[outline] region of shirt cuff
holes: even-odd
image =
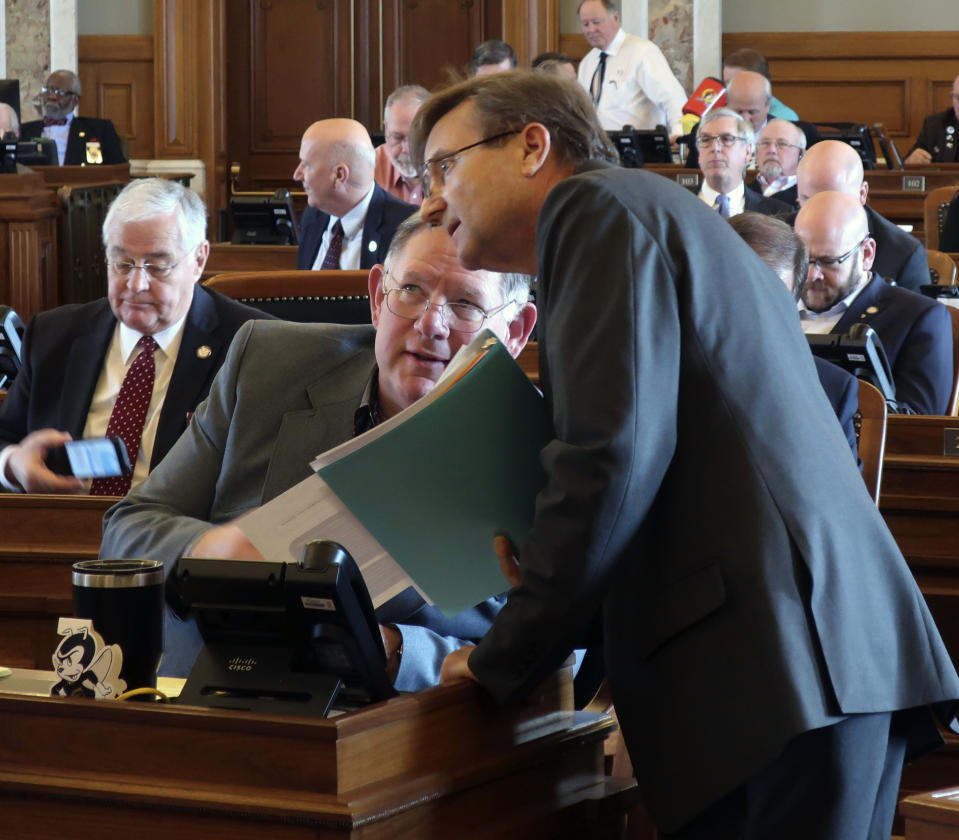
[[[6,467],[10,458],[20,447],[14,444],[12,444],[0,450],[0,484],[6,491],[24,493],[24,488],[8,479],[6,476]]]

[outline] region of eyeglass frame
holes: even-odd
[[[75,91],[67,91],[56,88],[48,88],[45,86],[41,86],[40,91],[44,94],[52,93],[59,98],[64,98],[68,96],[79,96],[80,94]]]
[[[820,272],[825,268],[841,265],[845,262],[859,250],[866,240],[870,238],[870,234],[868,232],[861,240],[848,251],[839,257],[820,256],[815,258],[809,256],[809,267],[815,265]]]
[[[384,286],[382,290],[388,310],[395,316],[414,322],[424,317],[432,307],[437,310],[449,330],[466,334],[472,334],[479,331],[488,320],[501,312],[509,306],[518,303],[514,300],[508,300],[493,309],[486,310],[476,304],[468,303],[452,303],[448,302],[441,304],[434,303],[427,294],[420,291],[414,293],[404,289],[400,286],[387,288]],[[414,317],[407,316],[397,312],[390,306],[389,297],[391,292],[404,292],[421,295],[425,304],[421,312]],[[454,305],[464,306],[475,310],[483,315],[475,328],[470,330],[458,329],[451,326],[447,318],[447,309]],[[384,274],[384,280],[391,275],[387,270]]]
[[[781,151],[787,148],[793,148],[802,151],[802,147],[800,145],[791,143],[782,139],[770,140],[772,139],[760,139],[755,142],[755,146],[758,152],[762,148],[767,148],[770,146],[775,145],[777,150]]]
[[[186,251],[176,262],[162,268],[163,274],[155,275],[152,270],[158,267],[149,262],[138,263],[131,260],[129,268],[126,272],[117,267],[118,263],[109,258],[105,258],[106,265],[128,281],[136,274],[143,273],[148,277],[148,282],[157,281],[162,282],[200,246],[204,240],[202,240]]]
[[[455,163],[459,156],[465,152],[477,147],[482,146],[511,135],[520,133],[523,129],[512,129],[477,141],[452,152],[425,161],[420,174],[420,180],[423,190],[424,198],[430,198],[432,184],[434,180],[429,171],[432,167],[439,166],[445,184],[445,176]]]
[[[696,147],[704,150],[712,148],[717,140],[722,148],[732,148],[736,142],[750,142],[747,137],[725,133],[716,135],[702,134],[697,134],[696,141]]]

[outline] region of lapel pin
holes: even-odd
[[[369,252],[374,253],[378,250],[378,243],[374,241],[370,241],[367,246]]]
[[[199,359],[207,359],[212,355],[212,351],[210,347],[206,345],[203,345],[197,348],[196,354]]]
[[[869,315],[873,315],[877,313],[878,312],[878,308],[874,306],[870,306],[865,310],[865,314]]]

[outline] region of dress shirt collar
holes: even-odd
[[[800,299],[797,305],[802,321],[825,321],[829,319],[834,319],[833,327],[849,309],[854,301],[871,280],[873,275],[871,271],[864,272],[864,278],[848,296],[823,312],[813,312],[805,307],[804,302]]]
[[[768,197],[784,190],[788,189],[797,183],[797,175],[784,175],[777,178],[769,183],[762,174],[758,172],[757,180],[763,187],[763,195]]]
[[[610,56],[615,56],[621,48],[626,38],[626,32],[621,26],[612,40],[605,49],[597,49],[599,53],[605,53]]]
[[[186,315],[172,325],[160,332],[153,334],[154,339],[161,350],[169,357],[175,354],[174,352],[178,347],[186,317]],[[143,334],[139,333],[123,323],[119,321],[119,333],[120,349],[124,363],[129,364],[133,352]]]
[[[343,228],[343,235],[346,240],[351,240],[362,233],[363,228],[369,205],[371,201],[375,187],[375,183],[360,201],[349,212],[339,219]],[[329,229],[335,224],[337,218],[331,216],[330,220]]]
[[[730,217],[743,212],[745,208],[745,185],[741,180],[737,187],[733,190],[726,194],[729,198],[730,210]],[[712,208],[715,209],[716,205],[716,199],[719,193],[711,188],[705,180],[704,180],[700,188],[700,198]]]

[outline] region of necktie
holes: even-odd
[[[154,353],[158,345],[152,336],[146,335],[139,340],[140,353],[130,366],[122,382],[107,428],[106,436],[119,436],[124,440],[132,466],[136,463],[148,407],[152,396],[155,374]],[[130,489],[132,475],[93,479],[90,495],[124,496]]]
[[[601,51],[599,62],[591,80],[590,89],[590,93],[594,106],[599,104],[602,91],[606,67],[607,53]]]
[[[728,195],[719,193],[716,199],[716,206],[720,215],[724,218],[730,218],[730,204]]]
[[[61,125],[66,125],[67,119],[65,118],[55,119],[47,117],[44,117],[43,122],[44,126]]]
[[[337,220],[332,229],[332,234],[327,251],[321,266],[321,270],[336,270],[340,269],[340,256],[344,232],[340,220]]]

